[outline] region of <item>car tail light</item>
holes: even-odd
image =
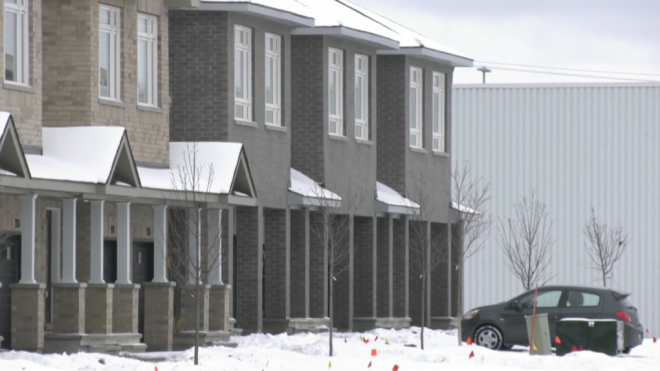
[[[619,311],[618,310],[615,314],[622,320],[625,322],[631,322],[631,318],[630,317],[627,313]]]

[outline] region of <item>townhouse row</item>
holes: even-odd
[[[450,199],[451,147],[450,101],[453,68],[471,66],[471,60],[370,11],[344,0],[281,0],[275,7],[268,1],[130,0],[3,0],[5,76],[0,95],[2,134],[0,145],[0,207],[2,238],[0,261],[0,334],[3,348],[50,352],[73,351],[137,351],[181,348],[190,345],[195,304],[181,291],[189,282],[173,271],[174,250],[182,248],[197,258],[201,250],[219,257],[204,267],[203,340],[207,343],[228,340],[230,333],[322,331],[329,323],[329,279],[334,280],[334,327],[355,330],[377,327],[404,327],[421,322],[421,284],[410,251],[412,223],[419,223],[445,247],[448,259],[427,280],[427,317],[434,326],[443,326],[456,314],[459,273],[450,231],[457,218]],[[351,248],[345,270],[329,278],[328,258],[321,235],[323,210],[329,206],[344,214],[352,204],[346,244]],[[177,176],[190,164],[191,154],[201,164],[213,166],[213,178],[199,191]],[[418,218],[421,202],[430,213],[424,221]],[[190,238],[177,238],[176,232],[182,224]]]

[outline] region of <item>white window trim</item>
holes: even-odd
[[[337,136],[344,136],[343,119],[343,112],[344,104],[343,100],[344,94],[343,70],[344,52],[341,50],[333,48],[329,48],[328,55],[328,79],[330,79],[330,75],[333,70],[336,73],[338,78],[338,85],[336,88],[336,110],[337,114],[335,115],[328,113],[329,117],[328,128],[330,135]],[[334,52],[338,57],[338,64],[332,64],[332,55]],[[336,129],[333,133],[330,123],[332,121],[336,121]],[[328,103],[331,97],[328,95]],[[329,81],[328,83],[328,93],[329,91]],[[330,112],[330,107],[328,107],[328,112]]]
[[[29,51],[29,7],[28,0],[20,0],[15,4],[10,4],[5,2],[5,12],[9,11],[17,14],[17,33],[16,37],[17,55],[17,59],[16,64],[17,68],[16,75],[16,81],[6,80],[6,71],[3,75],[3,78],[6,83],[25,86],[29,86],[29,68],[30,64]],[[6,54],[2,57],[6,59]],[[3,23],[4,21],[4,14],[3,16]]]
[[[100,63],[101,54],[100,41],[100,33],[105,32],[111,34],[110,41],[110,53],[112,57],[114,50],[114,58],[111,58],[111,63],[109,73],[109,82],[115,82],[110,84],[110,88],[109,97],[101,96],[101,81],[100,64],[99,67],[99,97],[102,99],[120,101],[121,93],[121,21],[121,9],[116,7],[105,5],[100,5],[99,10],[107,10],[115,14],[118,25],[114,26],[101,24],[99,15],[99,65]]]
[[[433,140],[433,151],[438,152],[446,152],[445,137],[445,127],[446,123],[445,116],[446,109],[445,90],[445,73],[433,72],[433,103],[434,107],[433,112],[433,134],[432,132]],[[435,105],[438,105],[438,109],[439,117],[436,117],[435,112]],[[438,123],[438,131],[435,127],[436,119]],[[438,84],[435,83],[436,79],[438,80]]]
[[[147,65],[148,74],[147,83],[147,102],[140,102],[139,93],[139,77],[138,80],[138,105],[154,107],[158,107],[158,20],[156,16],[140,13],[138,15],[138,24],[141,19],[146,19],[148,24],[148,32],[139,32],[139,23],[138,26],[138,41],[146,41],[148,46]],[[139,60],[139,47],[138,49],[138,62]],[[149,30],[153,30],[153,32],[149,32]]]
[[[409,126],[410,134],[409,143],[411,148],[423,148],[423,97],[423,70],[415,67],[410,67],[410,87],[409,91],[415,88],[416,90],[417,103],[416,107],[412,107],[411,101],[413,100],[409,97],[410,110],[408,114],[409,120],[413,109],[416,110],[416,119],[417,117],[416,123],[410,122]],[[420,77],[420,82],[413,81],[413,71],[416,71]],[[412,139],[413,135],[416,135],[415,143],[412,143]]]
[[[356,139],[365,140],[369,140],[369,57],[361,54],[355,54],[355,61],[362,60],[363,64],[363,70],[359,71],[357,69],[357,63],[355,63],[356,67],[355,76],[357,82],[357,77],[362,77],[362,106],[361,108],[365,118],[359,119],[356,116],[355,123],[356,128],[361,127],[361,136],[357,136],[357,130],[355,130],[356,134]],[[357,99],[357,88],[355,93]],[[356,105],[357,107],[357,100]]]
[[[265,102],[265,107],[266,113],[271,110],[273,113],[274,122],[268,123],[266,118],[267,114],[265,116],[264,120],[267,125],[282,127],[281,108],[281,96],[282,84],[281,67],[282,39],[280,35],[266,33],[265,36],[266,45],[268,44],[268,40],[272,38],[274,46],[276,44],[276,51],[268,50],[267,45],[266,48],[266,62],[270,59],[274,60],[273,80],[273,97],[274,103]],[[266,63],[265,68],[267,68],[267,63]]]
[[[234,102],[235,106],[242,106],[244,109],[245,117],[236,117],[236,109],[234,109],[234,116],[236,120],[252,122],[252,29],[248,27],[237,25],[235,25],[235,33],[239,30],[244,32],[247,36],[247,43],[241,44],[237,43],[235,35],[234,36],[234,52],[241,51],[245,52],[247,56],[244,67],[245,75],[240,77],[242,79],[245,87],[246,98],[237,98],[234,90]],[[238,76],[234,76],[234,79],[239,78]]]

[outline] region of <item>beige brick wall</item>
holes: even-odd
[[[172,286],[145,284],[145,313],[150,314],[145,316],[145,326],[144,341],[147,345],[149,351],[171,351],[172,349],[174,322],[173,312],[174,290]]]
[[[194,285],[189,285],[185,287],[181,287],[181,314],[177,326],[178,331],[194,331],[196,322],[196,302]],[[209,331],[209,290],[207,285],[199,285],[200,313],[200,331]]]
[[[85,293],[86,300],[85,307],[85,321],[86,333],[95,334],[105,334],[113,332],[113,288],[88,286]]]
[[[40,351],[43,349],[44,337],[44,321],[45,317],[44,308],[44,288],[12,288],[11,292],[12,298],[11,316],[12,320],[11,325],[11,331],[12,335],[11,344],[13,349],[18,350]]]
[[[229,331],[229,296],[232,291],[225,286],[221,287],[212,286],[212,287],[209,293],[209,331]]]
[[[85,333],[85,288],[77,287],[70,287],[61,286],[53,288],[53,333]]]
[[[139,289],[132,285],[127,286],[123,285],[115,286],[113,294],[113,332],[118,333],[138,333],[138,309]]]
[[[19,90],[4,82],[0,91],[0,110],[11,112],[15,121],[20,138],[23,145],[41,147],[42,99],[42,0],[30,0],[29,5],[29,87]],[[4,26],[0,26],[0,45],[4,50]],[[1,71],[4,71],[4,58],[0,58]],[[4,15],[4,0],[0,4],[0,9]],[[4,23],[4,17],[0,17],[0,24]]]

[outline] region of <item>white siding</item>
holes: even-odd
[[[622,260],[615,269],[612,286],[632,293],[631,299],[639,309],[642,324],[654,334],[660,334],[660,292],[656,285],[660,283],[660,85],[624,84],[574,84],[570,85],[455,85],[453,91],[452,153],[454,163],[469,159],[474,173],[485,177],[492,182],[491,212],[494,218],[506,218],[512,215],[512,206],[532,187],[546,204],[554,224],[555,246],[550,275],[557,275],[550,283],[563,284],[602,285],[587,266],[589,262],[584,249],[585,239],[582,230],[592,204],[600,219],[611,225],[621,224],[631,237],[631,244]],[[467,262],[465,270],[465,309],[505,300],[522,291],[522,287],[504,264],[504,257],[496,242],[497,230],[494,224],[484,250]]]

